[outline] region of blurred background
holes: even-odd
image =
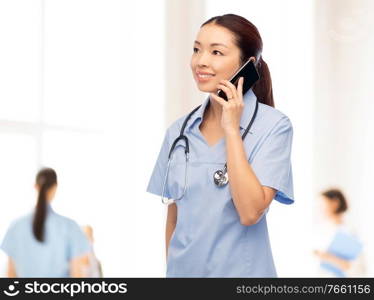
[[[165,273],[164,231],[166,211],[159,198],[145,192],[166,128],[177,118],[185,114],[205,99],[206,95],[197,90],[189,66],[193,43],[201,23],[213,16],[228,13],[243,15],[258,27],[264,43],[263,58],[268,64],[272,76],[275,107],[290,117],[294,128],[292,159],[296,202],[290,206],[273,203],[267,216],[273,253],[279,277],[317,276],[316,269],[319,262],[313,254],[324,231],[320,205],[320,192],[331,187],[342,189],[349,203],[347,221],[354,227],[364,246],[365,258],[365,276],[374,276],[374,235],[370,232],[374,227],[374,201],[370,188],[374,178],[374,117],[374,91],[373,87],[374,69],[374,2],[369,0],[258,0],[139,0],[135,1],[105,0],[0,0],[0,241],[4,235],[11,221],[34,208],[36,197],[34,186],[35,174],[42,165],[54,168],[59,176],[59,185],[53,205],[58,212],[73,218],[81,225],[91,225],[94,231],[96,256],[101,260],[104,277],[163,277]],[[0,252],[0,276],[5,276],[6,256]]]

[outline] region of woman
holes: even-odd
[[[50,168],[44,168],[39,171],[36,177],[36,182],[35,187],[38,192],[38,198],[35,211],[19,219],[12,224],[8,230],[2,243],[1,247],[8,256],[8,277],[81,277],[82,264],[86,258],[85,256],[90,250],[89,244],[85,236],[80,228],[75,221],[57,214],[52,208],[50,204],[54,197],[57,187],[57,176],[54,170]]]
[[[288,205],[293,202],[292,168],[290,160],[293,128],[290,119],[274,108],[270,73],[266,64],[262,58],[262,40],[256,27],[245,18],[231,14],[211,18],[200,27],[194,46],[191,61],[192,74],[200,91],[209,93],[209,97],[203,103],[190,117],[184,129],[184,135],[189,139],[189,162],[187,172],[187,184],[185,189],[185,172],[186,168],[185,145],[182,140],[178,141],[171,157],[168,176],[167,171],[169,152],[174,140],[179,136],[185,116],[175,122],[168,129],[147,190],[158,195],[163,195],[163,184],[165,179],[165,196],[170,199],[179,199],[168,206],[168,212],[166,229],[167,277],[276,277],[267,228],[266,213],[273,198]],[[239,79],[238,88],[227,80],[249,59],[254,61],[261,78],[243,97],[242,90],[243,78]],[[227,162],[228,184],[220,186],[215,185],[216,171],[223,169]],[[242,141],[242,136],[254,115],[257,99],[258,103],[257,115],[246,138]],[[223,90],[228,98],[227,102],[215,94],[219,90]]]
[[[321,198],[324,217],[328,220],[323,229],[323,233],[324,237],[327,242],[322,249],[313,251],[321,263],[318,272],[318,276],[329,277],[361,277],[365,276],[365,261],[361,243],[358,239],[354,228],[344,219],[348,208],[347,200],[341,190],[337,189],[330,189],[321,193]]]

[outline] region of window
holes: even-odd
[[[138,249],[144,249],[150,240],[135,239],[150,226],[138,217],[151,215],[152,211],[144,211],[143,206],[147,206],[146,185],[157,154],[154,150],[162,140],[164,115],[163,46],[164,22],[163,17],[164,1],[142,1],[132,2],[116,0],[50,0],[46,1],[12,0],[0,2],[0,37],[2,44],[0,51],[0,132],[0,177],[1,181],[0,240],[11,221],[32,209],[36,198],[33,188],[36,172],[42,166],[49,166],[57,170],[59,186],[53,205],[58,212],[74,219],[81,225],[90,224],[94,228],[96,254],[102,263],[105,276],[148,276],[142,266],[142,257],[136,257]],[[5,259],[1,259],[0,271],[4,269]],[[159,240],[160,253],[164,242]],[[161,226],[163,219],[158,218]]]

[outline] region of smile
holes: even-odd
[[[204,81],[208,80],[216,75],[213,74],[207,73],[204,73],[196,72],[197,79],[200,81]]]

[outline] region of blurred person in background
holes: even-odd
[[[363,246],[358,237],[356,231],[352,225],[347,221],[346,214],[348,210],[348,203],[343,193],[338,189],[330,189],[321,193],[321,201],[323,213],[326,222],[323,224],[321,233],[324,246],[320,249],[314,250],[314,254],[320,262],[318,276],[325,277],[361,277],[365,275],[365,268]]]
[[[102,267],[100,262],[97,258],[94,249],[94,240],[93,229],[91,226],[87,225],[82,227],[83,231],[85,234],[90,243],[90,248],[91,250],[86,257],[85,260],[83,269],[84,277],[92,277],[96,278],[99,277],[103,277],[102,271]]]
[[[89,242],[77,223],[73,220],[58,214],[52,209],[51,204],[56,192],[57,186],[57,176],[55,171],[50,168],[43,168],[37,173],[35,187],[37,191],[37,202],[34,211],[18,219],[11,224],[6,233],[1,245],[1,249],[7,254],[8,258],[7,277],[81,277],[85,274],[82,273],[83,264],[90,250]]]

